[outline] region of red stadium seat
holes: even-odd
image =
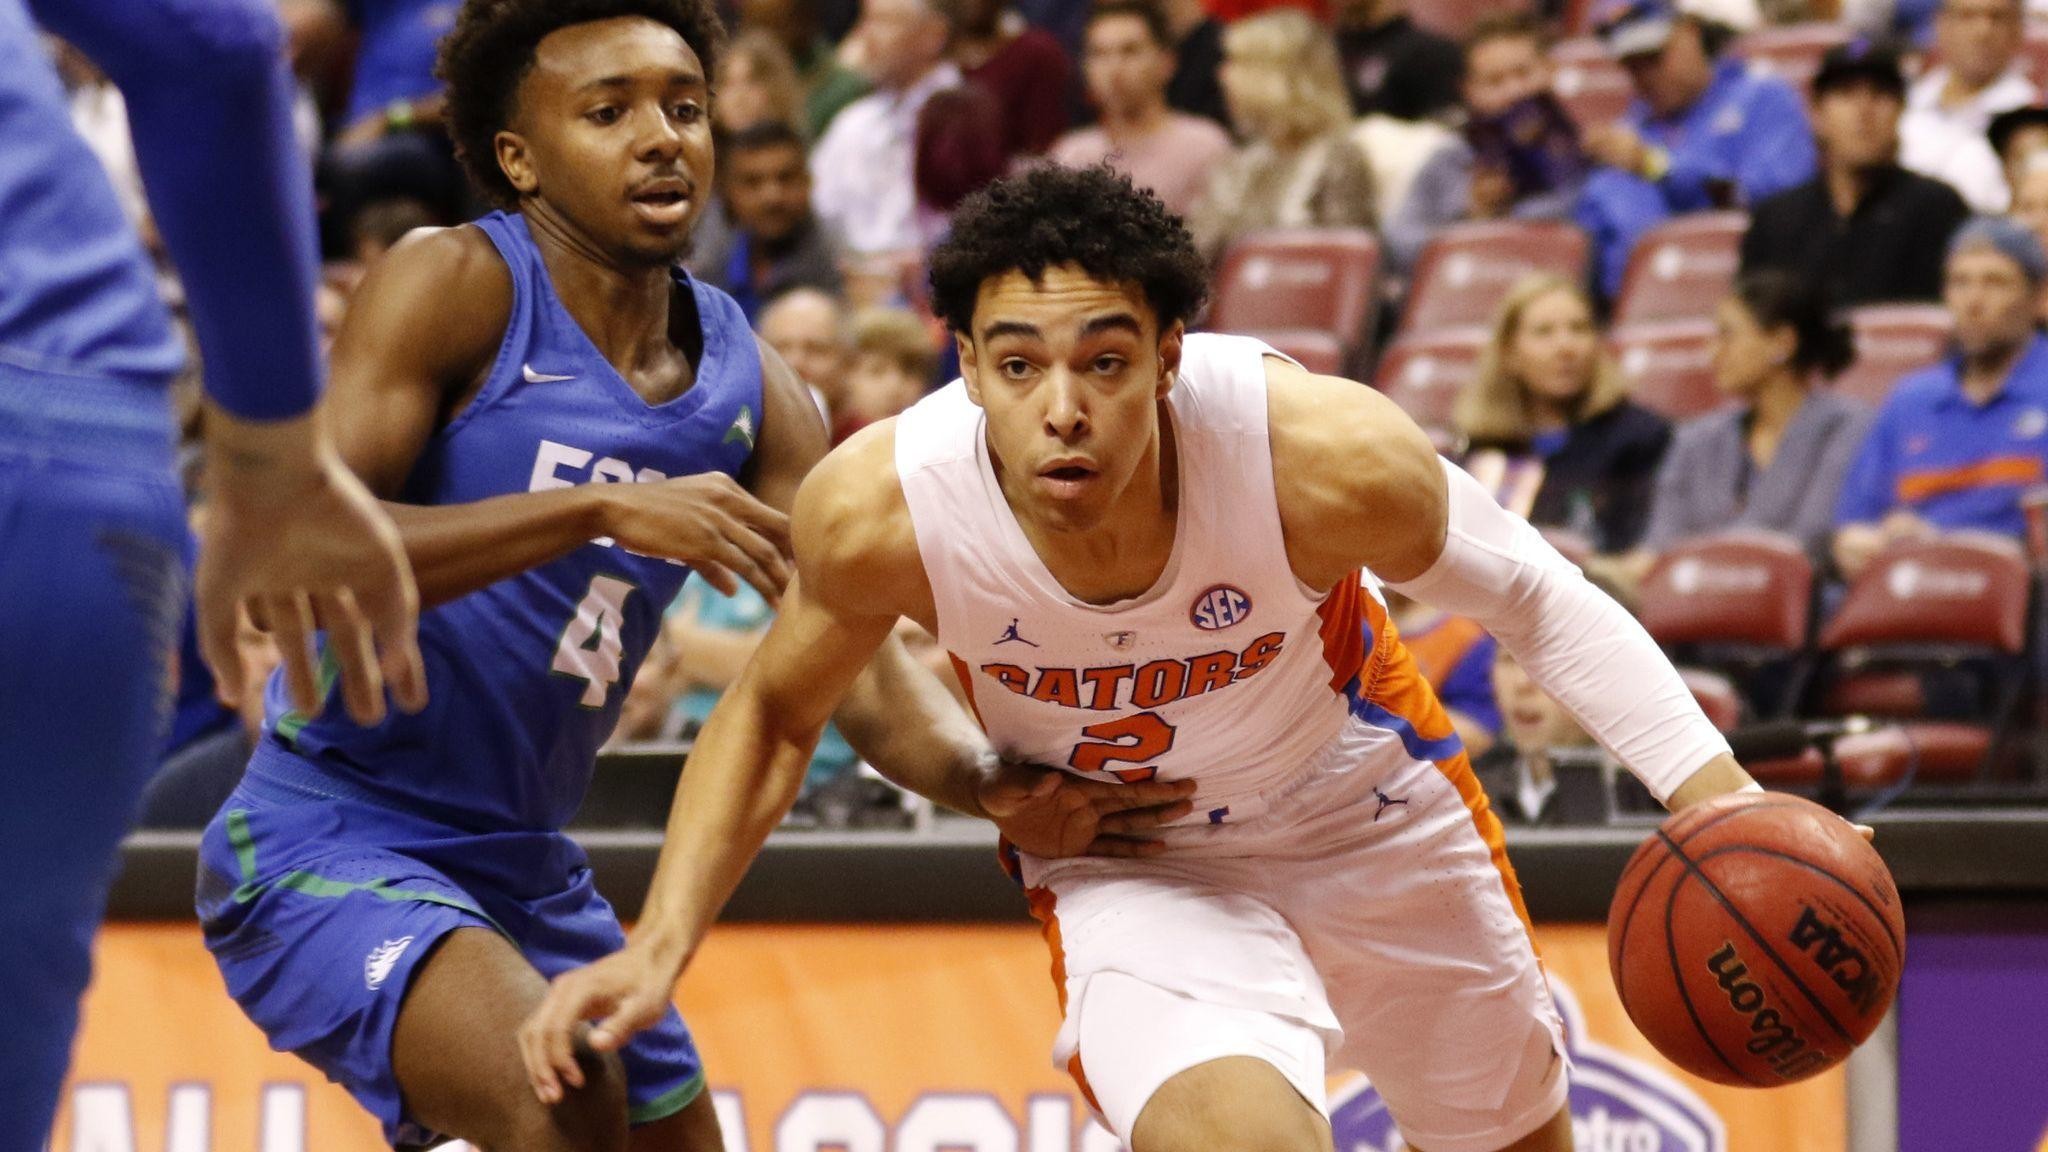
[[[1933,305],[1870,305],[1852,311],[1850,320],[1855,333],[1856,361],[1833,381],[1837,391],[1875,407],[1881,406],[1900,377],[1933,363],[1947,353],[1952,335],[1952,320],[1944,308]]]
[[[1581,128],[1599,127],[1619,119],[1636,96],[1630,77],[1595,38],[1566,40],[1555,47],[1551,55],[1555,65],[1553,89],[1562,104]]]
[[[1676,422],[1711,412],[1731,402],[1715,385],[1711,356],[1714,327],[1708,320],[1654,322],[1619,326],[1609,334],[1609,344],[1635,401]]]
[[[1829,49],[1850,39],[1852,32],[1840,22],[1811,22],[1799,24],[1761,27],[1744,35],[1736,41],[1733,51],[1759,68],[1784,80],[1803,97],[1807,95],[1812,77],[1817,71],[1823,57]]]
[[[1429,433],[1441,451],[1453,444],[1452,416],[1457,398],[1476,376],[1488,335],[1468,329],[1430,334],[1415,334],[1397,338],[1380,358],[1375,385]]]
[[[1632,251],[1614,313],[1614,323],[1710,318],[1717,303],[1729,292],[1739,269],[1741,241],[1749,223],[1746,215],[1737,211],[1682,215],[1652,229],[1639,240]]]
[[[1206,326],[1216,330],[1237,333],[1260,333],[1307,329],[1327,332],[1337,340],[1344,357],[1355,356],[1364,345],[1376,296],[1381,249],[1372,231],[1364,229],[1335,228],[1269,230],[1244,235],[1230,246],[1220,264]]]
[[[1783,670],[1769,699],[1759,701],[1759,711],[1774,718],[1792,710],[1812,668],[1807,652],[1812,625],[1815,581],[1812,561],[1796,540],[1780,534],[1753,530],[1738,530],[1678,543],[1663,552],[1638,588],[1637,613],[1648,633],[1679,660],[1734,675],[1744,682],[1761,683],[1758,674],[1767,669]]]
[[[1718,673],[1699,668],[1681,667],[1679,671],[1682,679],[1705,714],[1718,730],[1728,733],[1742,722],[1743,701],[1732,681]]]
[[[1335,336],[1325,331],[1313,329],[1288,329],[1284,330],[1242,332],[1237,334],[1254,336],[1263,340],[1277,351],[1293,358],[1309,371],[1326,375],[1342,375],[1345,365],[1345,349]]]
[[[1880,555],[1854,580],[1836,613],[1821,629],[1818,645],[1827,662],[1820,697],[1823,710],[1883,711],[1882,704],[1902,695],[1890,689],[1859,694],[1855,684],[1875,677],[1881,687],[1906,673],[1940,670],[1967,676],[1972,665],[1979,668],[1980,708],[1971,725],[1942,724],[1932,727],[1909,713],[1901,724],[1918,749],[1917,777],[1932,781],[1963,781],[1982,775],[1992,764],[2030,679],[2028,654],[2032,575],[2024,549],[2012,539],[1983,533],[1954,533],[1937,539],[1899,543]],[[1911,707],[1910,695],[1898,702]]]
[[[1951,784],[1968,778],[1968,771],[1956,776],[1955,768],[1961,764],[1971,769],[1984,752],[1980,730],[1971,725],[1939,722],[1920,722],[1909,725],[1882,725],[1869,732],[1842,736],[1833,747],[1846,785],[1853,789],[1875,789],[1899,784],[1911,773],[1914,780]],[[1743,767],[1761,783],[1776,788],[1812,788],[1821,782],[1825,770],[1820,752],[1811,749],[1800,757],[1747,763]]]
[[[1417,261],[1400,330],[1409,333],[1490,325],[1503,297],[1518,281],[1533,273],[1551,273],[1577,282],[1585,275],[1589,245],[1584,233],[1569,223],[1549,221],[1504,221],[1459,224],[1443,229],[1430,240]]]

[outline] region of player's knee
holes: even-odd
[[[1325,1152],[1332,1147],[1328,1126],[1319,1112],[1270,1064],[1249,1058],[1230,1058],[1201,1065],[1175,1076],[1147,1101],[1132,1128],[1132,1152],[1216,1152]]]

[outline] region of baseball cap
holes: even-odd
[[[1756,0],[1607,0],[1595,6],[1593,24],[1605,47],[1614,57],[1621,58],[1654,52],[1662,49],[1680,18],[1689,17],[1722,25],[1736,32],[1749,32],[1761,22]]]
[[[1859,38],[1836,46],[1827,51],[1811,81],[1811,92],[1816,96],[1857,81],[1869,81],[1882,91],[1902,98],[1907,88],[1899,52],[1891,45],[1883,41]]]
[[[2048,105],[2036,103],[2008,110],[1993,117],[1989,124],[1987,135],[1993,148],[2003,158],[2013,135],[2024,127],[2048,126]]]

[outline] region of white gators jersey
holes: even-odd
[[[1292,777],[1354,716],[1367,722],[1388,717],[1359,690],[1362,671],[1371,680],[1398,642],[1371,587],[1349,578],[1323,597],[1304,587],[1290,569],[1280,523],[1269,443],[1264,343],[1254,339],[1200,333],[1186,337],[1178,379],[1168,398],[1180,470],[1178,519],[1171,556],[1156,586],[1136,598],[1098,607],[1067,594],[1039,559],[1000,490],[986,445],[984,416],[958,380],[903,413],[897,426],[896,462],[936,605],[939,633],[992,741],[1005,756],[1105,779],[1196,778],[1204,814],[1219,823],[1227,805]]]

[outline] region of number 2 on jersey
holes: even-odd
[[[1142,764],[1160,757],[1173,747],[1177,731],[1156,713],[1143,712],[1084,727],[1081,733],[1093,739],[1076,745],[1070,754],[1069,765],[1078,771],[1089,773],[1110,772],[1129,784],[1149,780],[1156,774],[1156,768],[1116,769],[1107,766],[1118,762]]]
[[[636,586],[615,576],[597,575],[565,628],[551,663],[551,671],[586,682],[578,704],[588,709],[603,708],[610,688],[620,678],[626,598]]]

